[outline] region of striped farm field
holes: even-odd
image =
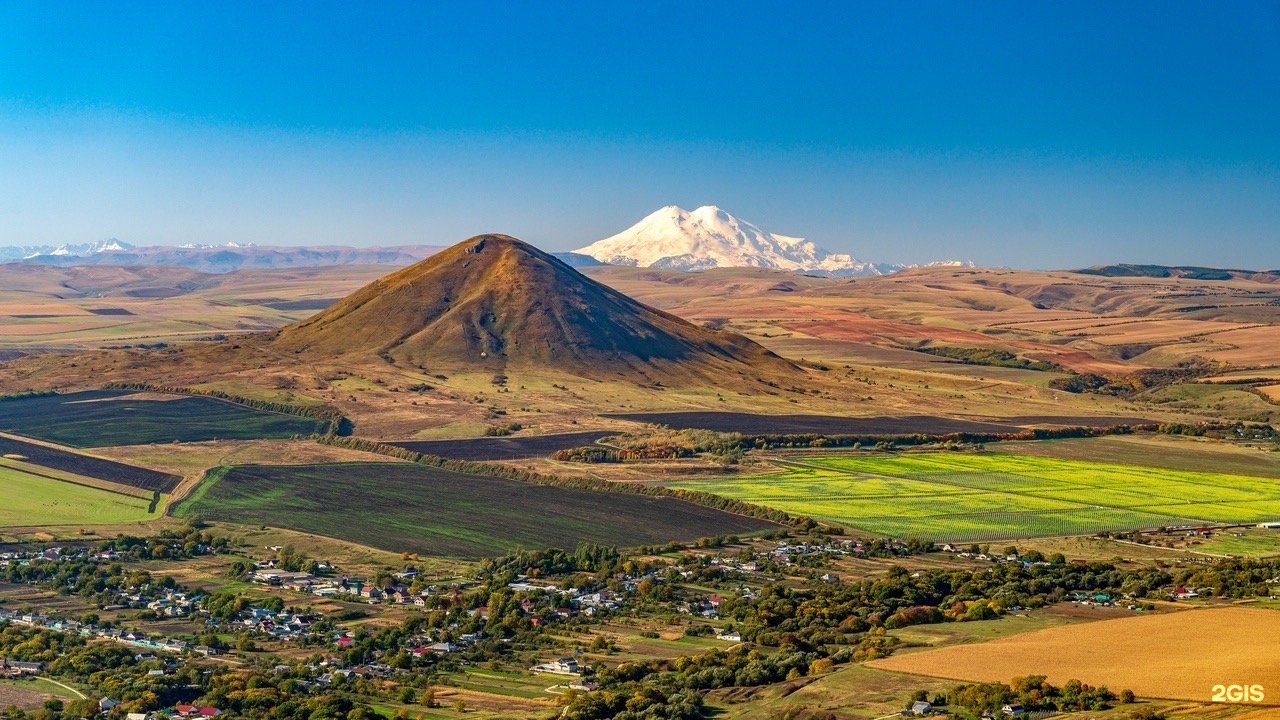
[[[1084,534],[1203,523],[1251,523],[1280,520],[1280,479],[999,453],[938,453],[891,455],[846,455],[783,462],[784,470],[771,474],[672,483],[679,487],[694,488],[852,527],[881,535],[953,541],[975,541]]]

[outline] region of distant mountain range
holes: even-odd
[[[1117,264],[1095,266],[1073,271],[1080,274],[1115,277],[1181,278],[1191,280],[1221,280],[1244,279],[1266,282],[1271,282],[1280,276],[1280,270],[1253,270],[1218,268],[1195,266],[1172,266],[1145,264]]]
[[[406,266],[440,251],[438,246],[416,245],[381,247],[314,246],[272,246],[230,243],[224,245],[136,246],[113,238],[95,243],[53,246],[0,247],[0,263],[7,262],[61,266],[98,265],[182,267],[208,273],[223,273],[241,269],[271,269],[350,265],[373,265]]]
[[[774,234],[738,218],[715,206],[704,206],[690,212],[672,204],[657,210],[622,232],[574,251],[578,255],[588,257],[605,264],[691,271],[728,267],[751,267],[798,272],[824,276],[862,276],[886,274],[917,266],[859,261],[851,255],[830,252],[803,238]],[[973,266],[959,261],[946,261],[929,265]]]
[[[883,275],[920,266],[861,261],[848,254],[830,252],[805,239],[768,232],[717,207],[707,205],[690,212],[674,205],[659,209],[625,231],[569,253],[552,254],[572,267],[618,265],[686,271],[741,267],[781,270],[821,276],[866,276]],[[243,269],[273,269],[349,265],[405,266],[419,261],[442,249],[431,245],[376,247],[320,246],[266,246],[232,243],[221,245],[135,246],[114,238],[93,243],[52,246],[0,247],[0,263],[13,262],[67,267],[76,265],[177,266],[208,273],[223,273]],[[924,266],[973,267],[972,263],[945,260]]]

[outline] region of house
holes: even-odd
[[[577,660],[571,657],[563,657],[556,660],[536,665],[531,670],[537,672],[559,674],[576,675],[580,674],[580,669]]]
[[[99,709],[104,712],[108,712],[122,703],[117,700],[107,697],[105,697],[99,700],[98,705]]]
[[[39,673],[43,670],[43,663],[14,661],[5,659],[0,659],[0,675],[5,675],[16,676]]]
[[[174,713],[176,717],[191,718],[209,718],[216,717],[221,714],[220,710],[214,707],[208,706],[201,706],[187,705],[183,704],[174,706]]]
[[[716,635],[717,639],[730,642],[742,642],[742,637],[740,632],[736,631],[732,631],[730,632],[726,632]]]
[[[1013,703],[1015,704],[1005,704],[1002,708],[1002,713],[1007,716],[1018,716],[1025,713],[1025,708],[1020,704]]]
[[[912,714],[918,716],[924,716],[930,714],[933,708],[929,702],[922,701],[918,701],[913,703],[910,709]]]
[[[1182,586],[1178,586],[1174,590],[1172,594],[1175,599],[1188,599],[1198,597],[1198,593],[1195,591]]]

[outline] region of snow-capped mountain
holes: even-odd
[[[293,268],[344,265],[381,265],[404,266],[420,260],[437,251],[439,247],[424,245],[351,247],[343,246],[261,246],[250,243],[199,244],[189,243],[178,247],[158,245],[137,247],[114,238],[92,243],[68,244],[53,246],[0,247],[0,263],[17,262],[35,265],[49,265],[63,267],[98,265],[182,267],[209,273],[223,273],[243,269]]]
[[[23,253],[20,257],[24,259],[34,258],[42,256],[59,257],[87,257],[103,253],[124,252],[129,252],[135,249],[133,245],[113,238],[90,243],[74,244],[65,244],[57,246],[38,246],[21,248]]]
[[[608,264],[695,271],[719,267],[752,267],[802,272],[810,274],[838,276],[877,275],[898,270],[904,267],[858,261],[852,255],[829,252],[802,238],[774,234],[742,220],[715,206],[703,206],[691,212],[673,205],[658,210],[623,232],[574,251]]]

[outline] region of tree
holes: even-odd
[[[453,703],[453,707],[455,711],[461,714],[466,712],[467,706],[465,700],[461,698],[459,698]]]

